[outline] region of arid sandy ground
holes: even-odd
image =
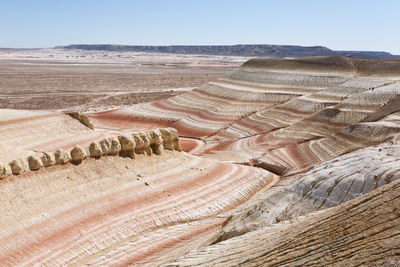
[[[23,109],[80,110],[80,111],[104,109],[144,102],[148,102],[172,96],[197,87],[211,80],[225,75],[248,59],[243,57],[208,56],[160,54],[154,54],[131,52],[76,51],[56,49],[43,49],[41,50],[0,50],[0,108]]]

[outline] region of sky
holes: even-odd
[[[307,46],[321,45],[336,50],[366,50],[385,51],[400,55],[400,0],[394,0],[239,0],[0,0],[0,47],[23,48],[41,48],[72,44],[114,44],[137,45],[212,45],[257,44],[302,45]]]

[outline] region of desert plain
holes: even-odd
[[[193,89],[213,79],[223,76],[250,58],[245,57],[194,55],[159,54],[153,53],[73,50],[54,49],[18,50],[9,49],[5,50],[0,50],[0,92],[1,108],[40,110],[66,110],[70,109],[85,110],[97,108],[130,105],[142,102],[149,102],[178,94],[184,91]]]

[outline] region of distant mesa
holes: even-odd
[[[128,45],[98,44],[73,44],[66,46],[58,46],[55,48],[62,49],[98,50],[100,51],[141,52],[161,53],[184,54],[222,55],[229,56],[263,57],[269,57],[280,58],[291,57],[295,58],[317,56],[334,56],[336,55],[354,58],[369,59],[400,59],[400,56],[382,51],[335,51],[323,46],[308,46],[286,45],[252,44],[228,45],[182,45],[160,46]]]

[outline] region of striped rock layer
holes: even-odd
[[[398,263],[399,232],[396,227],[399,214],[396,210],[398,183],[394,182],[398,177],[398,143],[400,136],[400,61],[386,61],[357,60],[339,57],[323,57],[300,59],[256,59],[248,61],[237,70],[226,77],[209,83],[201,88],[171,98],[121,109],[88,115],[96,127],[103,129],[147,130],[156,127],[173,127],[178,129],[184,150],[199,156],[260,167],[283,177],[276,185],[234,210],[223,224],[221,232],[209,239],[208,244],[196,249],[166,266],[190,266],[197,265],[214,266],[261,265],[348,264],[353,260],[359,264],[384,264]],[[388,197],[374,194],[382,185]],[[379,219],[368,209],[378,209]],[[357,202],[365,193],[367,203]],[[357,228],[365,220],[370,220],[364,226]]]
[[[224,240],[284,221],[307,215],[313,212],[322,210],[336,206],[363,195],[400,178],[400,142],[392,144],[386,143],[357,150],[325,162],[316,166],[287,185],[271,194],[270,190],[259,197],[256,204],[245,208],[227,221],[216,242]]]
[[[59,149],[54,152],[45,152],[40,156],[36,156],[32,151],[29,156],[14,159],[7,164],[0,163],[0,179],[12,174],[19,175],[26,171],[37,171],[43,167],[49,167],[55,165],[62,165],[70,162],[76,165],[82,163],[82,161],[90,157],[98,159],[103,156],[116,156],[129,157],[134,159],[136,154],[153,155],[151,154],[161,155],[164,149],[171,150],[182,151],[176,129],[171,128],[159,129],[144,132],[109,137],[98,142],[92,142],[88,147],[83,147],[76,145],[69,153],[63,149]]]
[[[398,266],[400,261],[398,256],[400,252],[400,216],[398,206],[400,202],[400,181],[397,180],[365,195],[346,202],[341,205],[288,222],[281,223],[226,240],[222,242],[195,250],[181,258],[165,266]]]
[[[21,156],[26,155],[27,151],[41,152],[54,151],[58,149],[70,149],[77,145],[86,145],[93,141],[106,137],[108,135],[103,131],[94,131],[78,120],[73,118],[67,114],[42,111],[10,110],[0,110],[0,152],[6,147],[10,147],[15,149],[15,153],[1,153],[1,162]]]
[[[3,204],[0,209],[2,227],[0,231],[0,266],[65,265],[92,265],[161,264],[183,255],[208,240],[217,233],[225,219],[255,194],[277,182],[278,176],[265,170],[202,158],[182,152],[177,132],[174,128],[155,129],[144,132],[129,133],[129,131],[92,129],[78,118],[69,115],[46,112],[14,111],[1,111],[8,116],[2,117],[1,131],[8,132],[9,140],[3,138],[0,148],[0,193]],[[55,142],[61,147],[54,152],[45,152],[47,148],[52,148]],[[120,135],[112,135],[115,131]],[[42,131],[47,128],[52,131]]]
[[[3,204],[0,208],[2,228],[0,232],[0,265],[5,266],[44,264],[51,265],[91,263],[95,265],[149,262],[154,257],[167,251],[182,255],[198,245],[198,240],[212,233],[216,233],[227,216],[229,211],[244,202],[259,190],[273,183],[277,179],[274,175],[263,170],[205,159],[175,151],[165,151],[160,155],[136,155],[136,158],[106,156],[98,159],[90,158],[77,165],[69,163],[42,168],[37,171],[25,172],[18,176],[10,176],[0,181],[1,197]]]
[[[114,129],[145,130],[157,127],[173,127],[177,129],[182,140],[183,149],[195,154],[231,162],[252,164],[280,174],[291,174],[305,171],[314,165],[360,148],[392,140],[398,140],[400,131],[398,116],[392,116],[400,110],[400,71],[394,67],[400,63],[395,61],[378,61],[350,59],[338,56],[289,60],[275,59],[257,59],[248,61],[227,77],[209,83],[201,88],[166,99],[150,103],[139,104],[132,107],[88,115],[96,127],[104,129]]]
[[[227,77],[212,81],[200,88],[166,99],[115,110],[84,115],[75,113],[64,114],[40,111],[18,111],[0,110],[0,183],[1,207],[0,266],[65,265],[184,265],[309,265],[316,264],[391,264],[399,253],[398,204],[398,145],[400,130],[400,62],[360,60],[339,57],[323,57],[299,59],[256,59],[248,61]]]

